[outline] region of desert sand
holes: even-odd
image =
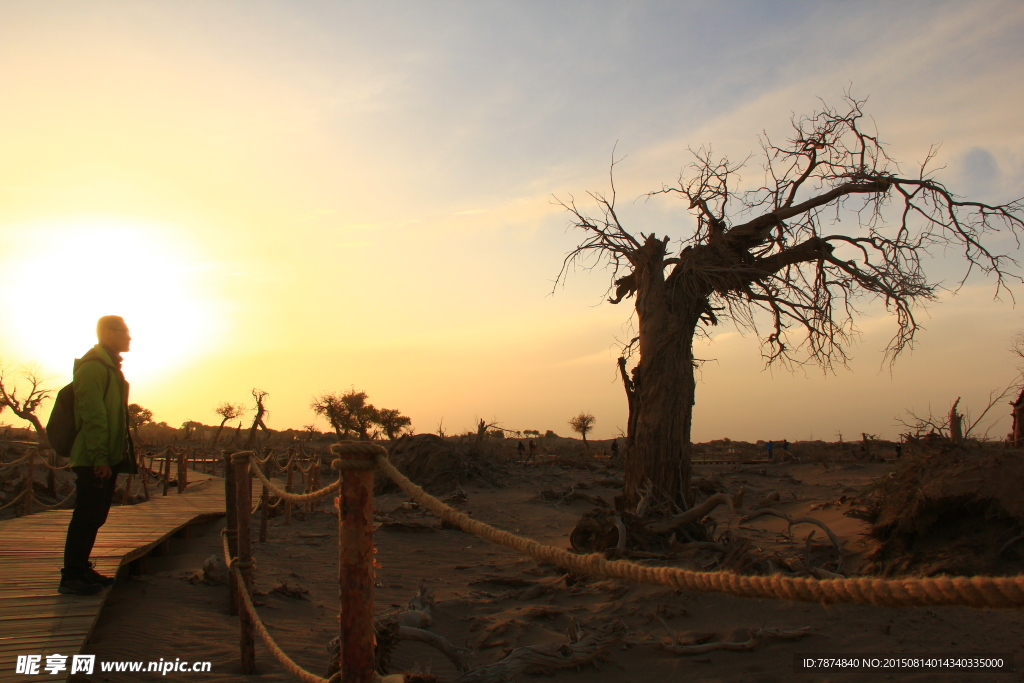
[[[974,653],[1012,653],[1019,666],[1024,648],[1024,618],[1019,611],[960,607],[891,608],[740,598],[718,593],[693,593],[562,575],[558,570],[439,523],[431,514],[408,508],[401,493],[376,496],[378,562],[376,612],[402,611],[424,582],[435,594],[431,629],[458,647],[471,669],[497,661],[518,646],[564,644],[571,620],[589,631],[618,618],[629,628],[625,641],[594,664],[542,674],[557,681],[635,682],[648,681],[904,681],[1021,680],[1021,674],[874,670],[796,671],[795,654],[928,653],[947,656]],[[147,573],[126,576],[113,588],[87,649],[104,660],[183,659],[212,662],[212,673],[168,674],[166,680],[239,681],[238,619],[227,614],[227,588],[196,581],[205,559],[220,552],[222,520],[195,528],[188,538],[173,539],[167,554],[150,558]],[[254,542],[257,607],[274,638],[302,667],[321,676],[327,672],[326,643],[338,633],[337,520],[328,501],[285,526],[283,515],[271,519],[267,543]],[[866,521],[846,515],[858,490],[895,467],[890,463],[800,463],[696,465],[695,479],[717,482],[728,490],[777,490],[781,500],[774,506],[792,516],[811,515],[825,522],[847,546],[844,571],[853,577],[865,567],[872,545]],[[590,470],[543,461],[529,465],[504,463],[496,483],[463,483],[466,500],[460,507],[475,518],[544,543],[567,549],[569,531],[593,505],[583,500],[550,501],[538,494],[570,487],[610,501],[619,492],[610,484],[622,472],[603,468]],[[718,529],[752,540],[750,547],[758,557],[803,557],[816,566],[828,566],[836,551],[821,531],[807,543],[812,525],[793,526],[791,536],[783,519],[763,517],[743,523],[724,505],[713,513]],[[719,651],[687,657],[664,650],[671,630],[683,638],[745,640],[743,629],[809,629],[808,636],[796,640],[768,639],[751,651]],[[449,682],[459,677],[455,668],[440,652],[420,643],[401,641],[393,653],[390,671],[423,671]],[[294,680],[257,640],[257,675],[243,680],[273,682]],[[712,551],[680,552],[671,565],[714,570],[722,557]],[[141,680],[128,674],[95,674],[91,681]]]

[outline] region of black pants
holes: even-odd
[[[116,485],[117,475],[116,469],[107,479],[101,479],[95,475],[93,467],[89,466],[71,468],[76,474],[76,503],[68,529],[64,554],[64,574],[74,577],[87,571],[89,567],[89,560],[99,528],[104,524],[111,506]]]

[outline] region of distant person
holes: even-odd
[[[613,439],[610,447],[612,459],[617,460],[619,453],[619,448],[618,444],[617,439]]]
[[[99,528],[105,523],[112,502],[118,472],[137,473],[133,445],[128,431],[127,412],[129,386],[121,371],[122,353],[129,351],[131,338],[124,320],[119,316],[103,316],[97,323],[98,343],[81,358],[74,361],[73,383],[75,398],[75,420],[78,431],[71,450],[70,465],[75,475],[76,503],[68,528],[64,553],[64,565],[58,591],[63,594],[92,595],[114,583],[114,579],[97,573],[89,560]]]
[[[519,441],[517,447],[519,458],[521,461],[524,459],[525,447],[522,441]]]
[[[901,458],[902,452],[902,443],[896,443],[895,446],[895,455],[896,459],[897,459]]]
[[[531,439],[529,442],[529,447],[530,457],[531,462],[534,457],[537,449],[536,443]]]
[[[767,451],[769,460],[773,459],[774,451],[774,445],[772,441],[767,441]]]
[[[789,448],[789,444],[788,440],[784,440],[781,446],[784,451],[788,452]]]

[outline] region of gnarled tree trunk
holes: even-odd
[[[707,310],[707,299],[678,286],[678,277],[664,278],[665,242],[650,235],[639,253],[641,266],[635,268],[640,360],[632,378],[631,413],[632,433],[627,434],[629,457],[625,460],[624,503],[633,507],[639,500],[643,489],[649,479],[658,499],[671,499],[687,509],[693,502],[690,490],[692,412],[695,401],[695,361],[693,355],[693,339],[703,311]]]

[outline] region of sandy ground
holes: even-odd
[[[375,603],[379,612],[405,606],[423,580],[434,590],[437,603],[432,629],[462,650],[472,669],[499,660],[514,647],[563,643],[571,618],[586,628],[620,618],[629,628],[628,642],[614,649],[602,663],[545,675],[559,681],[631,682],[662,681],[989,681],[1022,680],[1021,673],[979,673],[894,670],[796,671],[793,658],[799,654],[869,655],[924,653],[946,656],[974,653],[1012,653],[1019,668],[1024,666],[1024,616],[1019,611],[960,608],[885,608],[851,605],[837,606],[693,593],[591,580],[567,587],[554,569],[456,530],[442,529],[434,517],[399,510],[405,497],[393,494],[376,497],[375,508],[385,518],[423,524],[424,529],[399,531],[384,525],[376,535],[380,565]],[[94,674],[92,681],[180,680],[277,682],[293,680],[258,641],[257,676],[241,677],[237,661],[238,624],[227,612],[226,588],[187,581],[220,546],[221,521],[195,528],[190,538],[172,540],[168,554],[151,558],[148,574],[124,576],[114,588],[87,649],[101,660],[172,660],[211,661],[213,673]],[[326,672],[325,644],[338,632],[336,516],[323,509],[286,527],[281,516],[271,520],[268,543],[255,545],[259,612],[276,640],[301,665],[320,676]],[[727,488],[775,489],[782,495],[781,509],[794,516],[810,514],[829,524],[850,550],[845,566],[854,576],[867,548],[863,521],[842,515],[850,505],[839,500],[888,470],[889,465],[834,465],[827,471],[819,464],[744,466],[699,465],[695,477],[719,477]],[[500,488],[463,486],[469,498],[463,509],[483,521],[559,547],[567,547],[568,532],[591,505],[580,501],[559,505],[537,499],[539,490],[574,485],[610,501],[617,491],[595,485],[609,474],[547,465],[528,467],[513,465]],[[676,632],[714,632],[722,639],[738,628],[811,628],[811,635],[799,640],[769,640],[751,651],[718,651],[695,656],[674,655],[657,646],[669,636],[663,622]],[[721,508],[716,513],[720,528],[751,539],[759,553],[804,557],[809,526],[796,526],[789,537],[783,520],[764,517],[739,526],[737,518]],[[419,643],[401,642],[394,654],[392,670],[428,670],[446,682],[457,678],[455,669],[441,654]],[[820,531],[811,545],[812,560],[819,566],[836,556]],[[282,584],[308,591],[307,599],[293,599],[271,590]],[[680,564],[691,567],[708,565],[716,555],[699,553]],[[537,582],[550,582],[550,593],[537,588],[526,601],[517,595]]]

